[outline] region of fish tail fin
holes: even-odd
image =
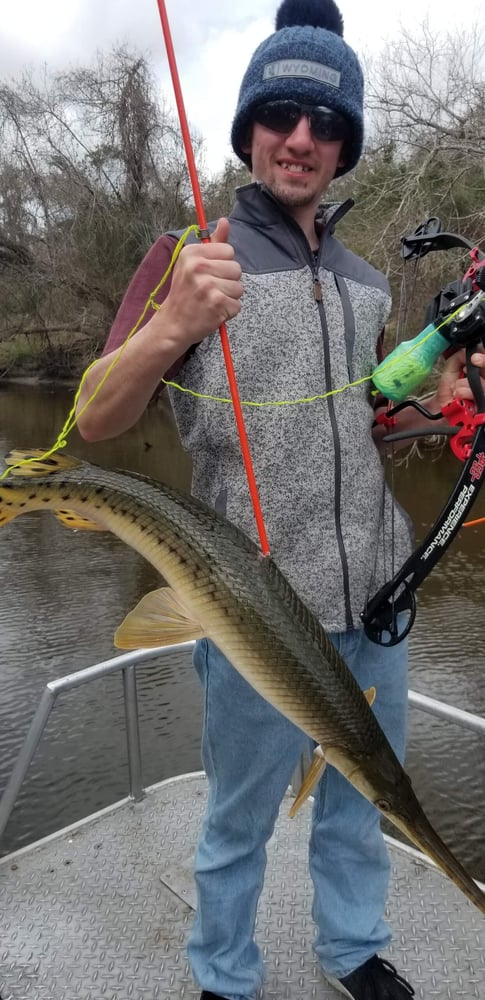
[[[41,449],[32,449],[28,450],[14,449],[7,454],[4,460],[9,474],[25,478],[30,477],[43,476],[72,469],[80,464],[80,460],[71,456],[55,453],[51,454]]]
[[[29,503],[34,498],[27,495],[29,488],[19,482],[12,482],[13,477],[30,478],[45,477],[53,473],[71,470],[82,463],[78,459],[57,453],[51,455],[41,449],[32,449],[28,450],[14,449],[8,453],[4,460],[6,468],[4,472],[0,477],[0,528],[14,519],[19,515],[35,508],[35,504]],[[80,528],[80,524],[72,522],[69,517],[70,512],[61,509],[58,513],[59,519],[73,528]],[[99,526],[86,521],[82,527],[90,526],[90,530],[99,530]],[[31,487],[35,491],[34,482]]]

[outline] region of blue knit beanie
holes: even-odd
[[[261,43],[254,53],[242,81],[231,133],[232,146],[236,154],[247,166],[251,167],[251,156],[242,149],[249,139],[253,108],[262,103],[282,99],[291,99],[300,103],[322,105],[340,113],[350,124],[351,134],[344,147],[345,164],[337,170],[337,176],[351,170],[359,161],[363,144],[363,74],[356,55],[343,39],[343,20],[334,0],[284,0],[278,10],[275,23],[276,32]]]

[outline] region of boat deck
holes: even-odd
[[[200,997],[186,961],[185,946],[196,906],[192,870],[195,844],[206,798],[206,780],[201,773],[171,779],[150,788],[141,802],[126,800],[48,838],[0,860],[0,995],[3,1000],[146,1000],[189,1000]],[[393,869],[387,913],[394,930],[394,943],[386,956],[414,984],[417,1000],[482,1000],[485,995],[485,920],[446,878],[416,852],[390,840]],[[258,913],[257,936],[266,964],[266,983],[260,997],[269,1000],[337,1000],[338,995],[322,978],[312,952],[314,929],[311,916],[312,888],[307,866],[310,807],[304,806],[294,820],[288,818],[289,801],[285,801],[269,848],[267,873]]]

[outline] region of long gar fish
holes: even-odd
[[[365,696],[316,617],[305,606],[269,556],[262,556],[257,546],[241,531],[201,502],[144,477],[106,470],[59,454],[43,460],[35,453],[12,452],[6,461],[13,473],[0,483],[0,526],[29,511],[51,509],[69,527],[109,530],[145,557],[161,574],[169,586],[146,596],[118,629],[116,644],[126,648],[160,645],[205,636],[211,639],[255,689],[316,742],[326,761],[334,766],[422,851],[426,852],[480,910],[485,913],[485,894],[434,831],[418,801],[407,776],[380,727]],[[15,463],[34,457],[33,463],[15,468]]]

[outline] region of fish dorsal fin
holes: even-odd
[[[363,691],[363,693],[370,707],[373,705],[376,697],[376,688],[373,686],[368,689]]]
[[[109,530],[96,522],[82,516],[76,512],[71,510],[62,509],[54,512],[57,519],[66,527],[72,530],[99,531],[106,531]]]
[[[202,638],[205,633],[200,623],[196,622],[171,588],[166,587],[151,592],[144,596],[134,609],[128,614],[115,633],[114,644],[117,648],[125,649],[152,648]]]
[[[26,477],[43,476],[69,470],[80,464],[80,460],[73,457],[56,453],[49,455],[42,449],[25,450],[15,449],[8,453],[4,460],[9,469],[11,475]]]

